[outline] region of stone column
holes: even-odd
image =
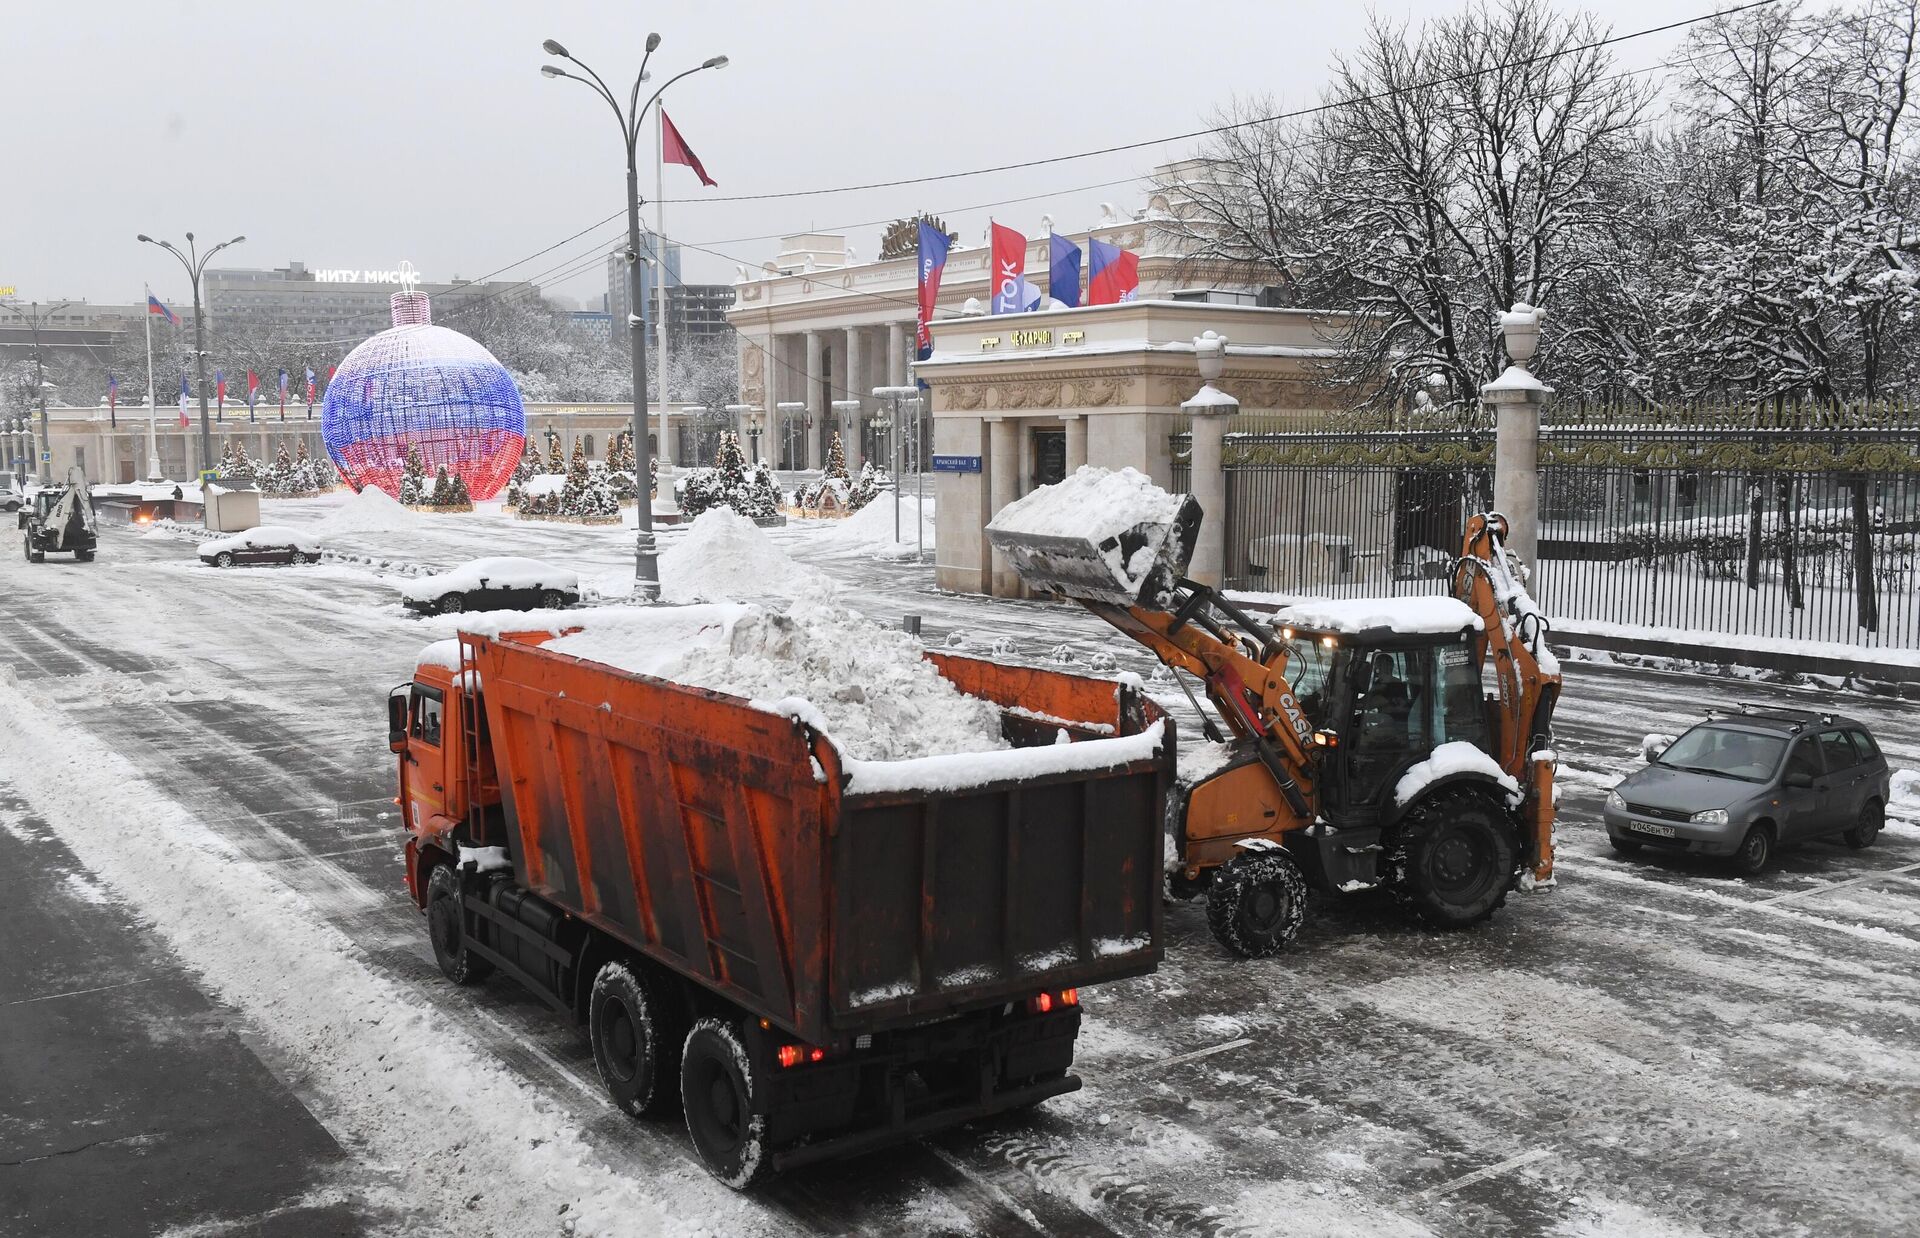
[[[806,359],[806,391],[803,399],[807,412],[814,420],[816,429],[827,413],[822,395],[825,367],[826,337],[821,331],[810,330],[805,333]],[[818,468],[816,441],[817,434],[809,432],[803,435],[804,446],[802,456],[794,461],[795,468]]]
[[[1064,416],[1066,449],[1065,466],[1067,475],[1071,476],[1076,470],[1088,463],[1088,449],[1087,445],[1088,425],[1086,414],[1068,414]]]
[[[806,405],[799,401],[785,401],[777,406],[771,428],[773,436],[770,449],[770,458],[774,461],[776,468],[789,469],[800,467],[798,462],[788,458],[788,438],[794,418],[804,418]]]
[[[1203,516],[1187,575],[1197,582],[1219,588],[1225,577],[1226,481],[1223,463],[1223,440],[1229,421],[1238,408],[1236,404],[1192,408],[1192,447],[1190,463],[1190,492],[1199,503]]]
[[[1496,421],[1494,505],[1508,520],[1507,547],[1532,570],[1536,567],[1538,548],[1538,453],[1541,410],[1550,391],[1528,371],[1515,364],[1481,390],[1481,401]]]
[[[847,330],[846,399],[860,402],[861,408],[850,410],[847,423],[843,428],[843,443],[848,470],[857,476],[861,466],[860,428],[863,418],[864,400],[871,388],[867,381],[866,355],[864,345],[864,328],[852,327]]]
[[[907,339],[913,324],[888,323],[888,375],[885,383],[875,385],[891,385],[902,386],[907,384]]]
[[[983,523],[990,522],[994,514],[1019,496],[1019,421],[1003,417],[987,417],[989,446],[988,473],[988,508]],[[1021,597],[1019,577],[1003,553],[996,548],[992,553],[989,593],[994,597]]]

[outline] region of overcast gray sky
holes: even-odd
[[[704,191],[688,169],[667,169],[668,200],[784,192],[970,169],[1184,132],[1231,94],[1273,94],[1288,106],[1315,102],[1334,54],[1357,44],[1367,9],[1343,3],[1121,2],[1059,6],[1030,3],[616,3],[597,0],[318,0],[297,4],[255,0],[14,0],[4,5],[9,191],[0,197],[0,280],[23,298],[137,301],[143,280],[174,301],[188,297],[178,266],[134,235],[250,238],[219,265],[393,268],[407,258],[431,280],[483,276],[621,209],[624,166],[611,110],[581,85],[539,77],[542,38],[554,37],[611,81],[630,83],[650,28],[663,34],[654,81],[723,52],[731,66],[684,79],[668,93],[668,112],[720,187]],[[1032,235],[1047,212],[1062,231],[1086,228],[1104,199],[1129,210],[1142,201],[1136,180],[1156,163],[1188,152],[1179,144],[934,184],[797,199],[669,204],[665,231],[755,265],[777,252],[776,235],[811,228],[845,230],[863,258],[875,254],[881,221],[931,208],[974,244],[990,212],[978,204],[1043,195],[990,213]],[[1591,7],[1622,33],[1723,7],[1712,0],[1612,0]],[[504,276],[522,279],[590,252],[617,221]],[[1657,65],[1679,38],[1665,33],[1616,48],[1622,68]],[[1452,1],[1380,0],[1380,14],[1414,21],[1459,7]],[[733,261],[688,253],[688,278],[730,280]],[[597,299],[605,280],[597,266],[549,290]]]

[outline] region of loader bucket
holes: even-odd
[[[1129,607],[1164,609],[1177,581],[1184,576],[1198,533],[1203,512],[1192,496],[1183,496],[1172,520],[1140,523],[1103,537],[1031,532],[991,525],[987,529],[992,545],[1006,555],[1021,579],[1035,589],[1072,598]]]

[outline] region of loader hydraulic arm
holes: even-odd
[[[1553,760],[1535,755],[1550,750],[1552,714],[1562,685],[1557,663],[1546,644],[1547,622],[1525,588],[1515,579],[1504,548],[1508,522],[1497,512],[1471,516],[1453,579],[1453,595],[1473,609],[1481,618],[1483,662],[1492,662],[1500,705],[1494,716],[1495,755],[1501,766],[1528,790],[1525,812],[1533,827],[1532,867],[1536,880],[1545,881],[1552,876]]]
[[[1309,817],[1312,775],[1307,748],[1313,725],[1290,691],[1285,675],[1287,651],[1207,586],[1183,580],[1175,595],[1176,606],[1171,612],[1083,599],[1082,605],[1145,647],[1176,673],[1183,670],[1201,680],[1212,704],[1233,734],[1251,741],[1291,807],[1300,817]],[[1250,635],[1235,636],[1211,616],[1215,607],[1236,620]]]

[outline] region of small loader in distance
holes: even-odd
[[[43,487],[18,514],[18,523],[23,533],[23,548],[28,563],[42,563],[49,551],[71,553],[78,562],[92,561],[96,553],[98,538],[89,487],[82,472],[76,467],[69,470],[67,485],[61,488]]]
[[[1539,882],[1552,877],[1554,804],[1550,724],[1560,685],[1557,662],[1545,645],[1546,623],[1506,559],[1506,518],[1494,512],[1470,518],[1448,596],[1301,603],[1259,620],[1212,588],[1183,577],[1203,516],[1192,496],[1165,496],[1154,519],[1122,528],[1092,495],[1047,495],[1043,489],[1007,506],[989,524],[989,538],[1030,586],[1072,598],[1150,650],[1175,673],[1197,677],[1233,737],[1225,765],[1176,787],[1167,808],[1177,862],[1169,864],[1168,890],[1181,898],[1206,890],[1209,926],[1224,946],[1248,958],[1274,954],[1295,937],[1303,919],[1307,880],[1330,893],[1384,886],[1427,925],[1464,928],[1490,916],[1528,872]]]

